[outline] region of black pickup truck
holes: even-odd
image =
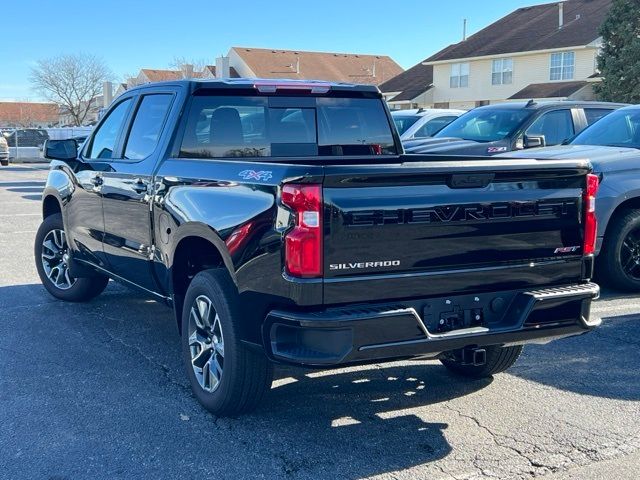
[[[524,343],[540,343],[587,332],[600,324],[590,317],[590,304],[600,290],[591,282],[595,236],[594,198],[599,180],[581,160],[513,160],[405,155],[386,107],[376,87],[314,82],[235,79],[214,81],[180,81],[132,88],[116,100],[79,152],[75,140],[47,141],[44,155],[53,160],[43,196],[43,221],[35,240],[36,265],[44,286],[55,298],[83,302],[101,293],[110,278],[132,285],[172,307],[181,337],[183,359],[195,395],[206,408],[218,415],[233,415],[255,408],[271,384],[274,363],[327,367],[406,358],[436,358],[455,373],[480,378],[506,370],[516,361]]]

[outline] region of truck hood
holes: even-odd
[[[479,142],[451,137],[443,137],[441,138],[433,138],[408,141],[403,143],[404,148],[407,153],[433,154],[456,155],[492,156],[498,153],[507,152],[511,149],[509,140],[502,140],[491,142]]]
[[[498,157],[521,158],[533,158],[542,160],[549,159],[580,159],[589,160],[596,172],[604,172],[614,170],[619,170],[627,166],[635,169],[640,161],[640,150],[633,148],[599,146],[579,145],[563,145],[559,146],[532,149],[516,151],[498,155]]]

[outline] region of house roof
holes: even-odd
[[[141,69],[141,72],[145,74],[149,81],[154,82],[166,81],[175,80],[181,79],[183,76],[182,72],[178,70],[171,70],[149,69]]]
[[[520,8],[459,43],[453,44],[430,57],[425,61],[432,62],[531,51],[586,45],[599,38],[599,29],[607,14],[612,0],[569,0],[564,2],[564,25],[559,29],[559,3],[551,3]]]
[[[390,92],[401,92],[388,101],[404,101],[413,99],[427,91],[433,87],[433,66],[429,65],[423,65],[421,62],[380,85],[379,88],[383,93]]]
[[[0,102],[0,124],[28,124],[32,122],[43,122],[41,123],[57,122],[59,113],[59,109],[58,105],[51,103],[19,102]]]
[[[319,52],[233,47],[232,49],[237,53],[258,78],[268,78],[314,79],[338,82],[378,85],[394,77],[404,70],[391,57],[380,55],[368,55],[325,52]]]
[[[508,99],[525,99],[548,98],[561,98],[568,97],[587,85],[592,82],[584,81],[571,81],[567,82],[556,82],[531,84],[514,94]]]

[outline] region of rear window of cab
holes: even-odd
[[[189,158],[285,157],[375,155],[396,155],[397,151],[388,118],[381,100],[368,98],[301,98],[298,103],[295,97],[289,97],[285,102],[270,102],[269,97],[251,96],[206,96],[192,97],[180,147],[179,156]]]

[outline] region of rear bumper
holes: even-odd
[[[267,353],[273,361],[310,366],[333,366],[389,359],[417,357],[433,358],[449,351],[468,347],[503,346],[533,343],[546,343],[553,340],[585,333],[600,325],[600,319],[590,319],[590,304],[599,294],[599,287],[591,282],[537,290],[504,292],[479,296],[469,295],[395,304],[329,309],[317,312],[290,312],[275,310],[269,313],[263,326],[263,339]],[[445,305],[460,308],[463,313],[466,305],[471,305],[470,312],[486,315],[483,324],[439,332],[438,324],[443,319],[439,308]],[[434,311],[438,312],[435,319],[431,318]]]

